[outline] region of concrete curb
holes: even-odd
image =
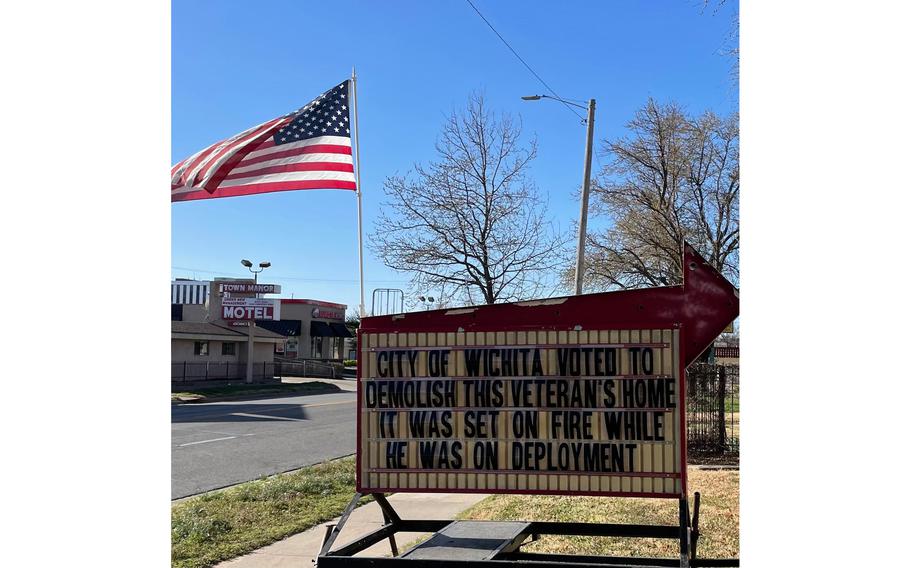
[[[262,477],[242,482],[235,483],[216,488],[170,500],[172,505],[182,501],[199,497],[204,495],[218,493],[242,485],[256,481],[269,479],[276,477],[295,473],[301,470],[323,464],[331,463],[340,460],[354,457],[357,454],[354,453],[311,464],[304,465]]]
[[[227,401],[260,400],[271,398],[280,398],[288,396],[301,396],[350,392],[333,385],[337,388],[326,388],[318,390],[305,390],[295,391],[291,390],[283,392],[265,393],[249,395],[229,395],[210,397],[205,397],[194,399],[171,401],[172,405],[198,404],[203,403]]]

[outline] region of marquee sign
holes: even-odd
[[[222,319],[227,320],[253,320],[257,319],[268,320],[280,320],[280,301],[276,299],[254,298],[222,298]]]
[[[362,470],[370,487],[389,492],[414,487],[448,490],[566,492],[679,495],[682,481],[681,401],[679,329],[624,329],[580,331],[504,331],[365,335],[368,346],[362,382]]]
[[[684,370],[738,314],[737,291],[688,246],[685,252],[685,282],[682,286],[586,295],[518,303],[364,318],[359,331],[357,487],[363,494],[400,491],[611,495],[679,498],[686,493],[685,400]]]

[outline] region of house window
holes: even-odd
[[[199,356],[209,356],[209,341],[196,341],[194,344],[194,355]]]
[[[232,356],[236,355],[236,343],[232,342],[223,342],[222,345],[222,355]]]

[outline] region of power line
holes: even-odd
[[[309,278],[273,275],[270,274],[269,277],[276,280],[302,281],[307,282],[326,282],[341,283],[360,282],[356,279],[338,279],[316,278]],[[248,278],[248,275],[243,274],[205,270],[202,269],[176,266],[171,266],[172,270],[178,270],[191,272],[240,278]],[[407,280],[376,280],[368,279],[368,281],[376,283],[407,283]]]
[[[476,7],[471,0],[465,0],[489,27],[518,59],[537,79],[545,88],[571,112],[577,116],[584,123],[586,118],[583,117],[560,97],[530,66],[492,25]]]

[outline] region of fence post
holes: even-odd
[[[726,386],[726,370],[724,366],[719,366],[718,371],[718,376],[719,380],[718,389],[719,406],[717,415],[719,428],[719,436],[718,436],[720,448],[725,450],[726,446],[726,434],[725,429],[726,425],[725,416]]]
[[[186,381],[187,369],[187,361],[184,361],[183,370],[183,381]]]

